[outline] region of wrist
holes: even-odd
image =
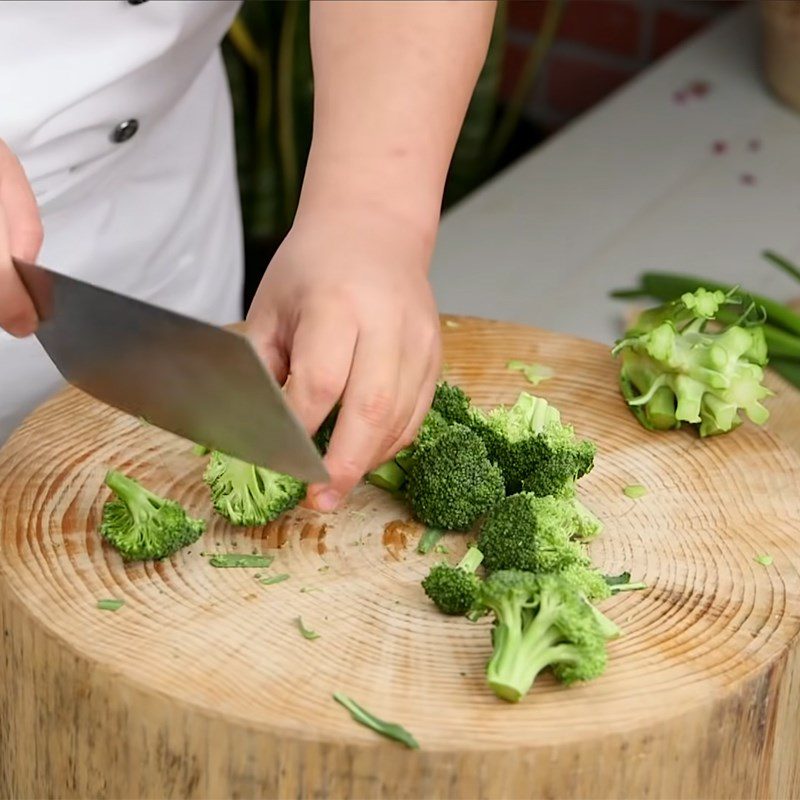
[[[434,246],[440,218],[442,188],[439,181],[419,175],[419,171],[394,162],[402,159],[338,156],[316,154],[311,150],[293,227],[332,225],[340,232],[344,242],[351,236],[396,239],[415,246],[425,255],[426,265]]]

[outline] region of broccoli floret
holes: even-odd
[[[538,497],[531,493],[521,493],[504,498],[490,511],[483,523],[477,543],[484,556],[484,562],[488,571],[515,569],[533,572],[548,572],[561,570],[570,565],[582,562],[584,558],[581,548],[572,539],[578,524],[578,517],[570,500],[553,497]]]
[[[472,413],[471,403],[470,399],[461,388],[454,386],[442,381],[437,385],[432,403],[432,409],[438,413],[447,423],[457,423],[469,426]]]
[[[422,583],[425,593],[443,613],[450,615],[465,615],[474,604],[478,595],[481,581],[475,573],[484,557],[478,548],[470,547],[465,555],[455,567],[445,562],[434,565]]]
[[[503,474],[507,494],[513,494],[523,489],[541,496],[557,494],[570,482],[588,473],[593,467],[596,448],[592,441],[576,439],[571,426],[562,423],[559,411],[545,400],[523,392],[512,407],[499,407],[485,413],[472,409],[470,425],[484,439],[490,459],[499,466]]]
[[[290,476],[248,463],[214,450],[204,474],[204,479],[210,488],[212,503],[217,512],[237,526],[258,526],[277,518],[284,512],[296,506],[306,495],[306,484]]]
[[[408,480],[407,489],[408,499],[418,519],[429,526],[455,530],[468,530],[476,520],[503,497],[503,480],[499,469],[489,461],[485,445],[477,435],[468,428],[457,423],[452,425],[416,451]]]
[[[108,471],[105,482],[118,498],[105,503],[99,532],[122,556],[125,561],[161,559],[196,541],[206,528],[206,521],[189,517],[179,503],[159,496],[143,487],[135,480],[115,471]]]
[[[509,702],[517,702],[527,694],[540,672],[549,667],[557,679],[564,683],[589,680],[602,674],[607,662],[606,635],[591,607],[566,579],[556,575],[539,575],[518,571],[500,571],[493,574],[481,584],[478,603],[493,612],[495,619],[493,631],[493,653],[486,670],[488,684],[497,696]]]
[[[650,430],[667,430],[680,427],[682,423],[696,424],[702,437],[731,431],[741,423],[740,409],[756,424],[763,424],[768,419],[768,410],[760,402],[772,394],[762,383],[768,357],[761,313],[743,296],[719,291],[709,292],[702,288],[675,301],[644,312],[616,345],[612,353],[622,357],[620,383],[623,395],[639,421]],[[735,324],[722,325],[715,319],[722,307],[730,305],[744,306],[746,310]],[[716,330],[706,329],[713,320]]]
[[[574,521],[575,529],[573,537],[583,540],[589,540],[598,536],[603,531],[603,524],[597,516],[581,502],[576,493],[575,482],[570,480],[556,496],[570,502],[574,513]]]

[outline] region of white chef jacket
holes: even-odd
[[[22,162],[39,203],[45,234],[40,264],[138,298],[219,324],[240,319],[243,259],[230,98],[219,45],[239,8],[239,0],[52,0],[6,0],[0,4],[0,135]],[[62,384],[61,378],[33,336],[20,342],[0,330],[0,445],[25,414]]]

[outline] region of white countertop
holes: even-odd
[[[731,14],[644,73],[451,210],[443,219],[431,276],[442,311],[515,321],[611,343],[617,337],[625,304],[609,299],[608,290],[635,284],[637,275],[647,269],[691,273],[741,285],[784,300],[800,294],[800,287],[761,259],[760,251],[769,247],[800,263],[800,115],[778,104],[763,84],[759,68],[759,23],[753,7]],[[676,104],[673,93],[695,80],[707,81],[711,87],[707,95]],[[712,144],[718,139],[727,142],[727,153],[714,154]],[[742,183],[742,175],[754,175],[755,184]],[[756,152],[749,148],[753,138],[761,144]]]

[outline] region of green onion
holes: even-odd
[[[419,744],[411,734],[400,725],[383,721],[364,709],[351,699],[342,693],[337,692],[332,695],[335,700],[350,712],[352,718],[357,722],[371,729],[381,735],[399,742],[412,749],[419,749]]]
[[[274,556],[258,554],[248,554],[225,553],[221,554],[216,554],[211,557],[209,562],[212,566],[220,568],[262,568],[269,567],[274,560]]]

